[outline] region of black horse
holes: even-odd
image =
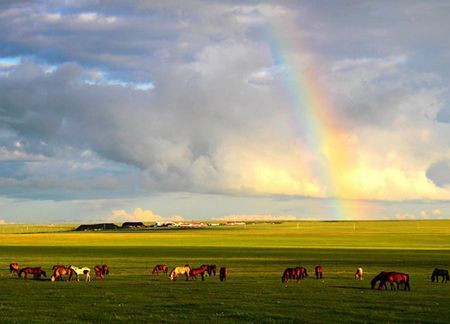
[[[435,268],[432,274],[431,279],[433,283],[436,279],[436,282],[439,282],[439,277],[442,277],[442,282],[446,282],[450,280],[449,273],[449,271],[445,269],[441,269]]]

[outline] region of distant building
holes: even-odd
[[[141,222],[124,222],[121,227],[122,229],[135,228],[145,228],[146,226]]]
[[[83,224],[79,226],[79,227],[74,230],[78,231],[93,231],[110,230],[114,230],[119,228],[116,224],[110,223],[102,223],[98,224]]]

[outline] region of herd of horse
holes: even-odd
[[[169,267],[165,264],[157,264],[151,272],[152,276],[158,276],[160,271],[173,282],[180,276],[184,276],[187,281],[191,279],[196,280],[199,274],[203,282],[207,273],[209,277],[216,276],[217,268],[214,264],[210,265],[204,264],[197,268],[193,268],[188,264],[181,266],[174,267],[169,274]],[[377,282],[379,290],[386,290],[389,282],[391,290],[398,290],[402,288],[405,290],[410,290],[410,277],[408,273],[382,271],[371,280],[371,288],[375,289]],[[67,281],[80,280],[80,276],[84,276],[84,281],[91,282],[90,272],[90,268],[73,266],[56,265],[52,267],[53,274],[49,277],[52,282],[60,280],[66,277]],[[29,274],[34,279],[40,279],[47,276],[46,272],[40,267],[30,267],[20,268],[17,263],[11,263],[9,268],[10,270],[10,275],[17,274],[20,279],[23,276],[26,280]],[[297,284],[308,276],[307,268],[300,266],[285,269],[282,275],[281,280],[283,284],[296,280]],[[448,270],[435,268],[431,276],[431,282],[438,282],[441,277],[443,282],[448,282],[450,279]],[[96,265],[94,268],[96,278],[102,280],[109,274],[109,269],[107,265]],[[318,265],[314,269],[316,279],[323,279],[324,270],[322,266]],[[219,275],[220,281],[225,281],[227,277],[227,268],[222,266],[219,270]],[[354,277],[358,280],[363,280],[364,273],[363,268],[357,268]]]
[[[66,276],[68,281],[75,280],[79,282],[80,276],[84,276],[85,282],[90,282],[91,280],[90,274],[91,270],[87,267],[79,267],[71,265],[67,267],[63,265],[55,265],[52,269],[53,272],[49,279],[53,282],[59,280],[63,280],[63,277]],[[9,267],[10,271],[10,275],[17,274],[19,278],[22,278],[22,274],[25,279],[28,279],[28,275],[33,276],[33,279],[41,279],[41,277],[47,277],[46,272],[40,267],[28,267],[20,268],[17,263],[11,263]],[[94,268],[96,278],[103,280],[108,273],[109,275],[109,269],[107,265],[96,265]]]
[[[197,276],[200,275],[203,282],[205,279],[205,274],[207,274],[211,277],[212,276],[216,276],[217,269],[216,265],[208,265],[204,264],[197,268],[192,268],[187,264],[185,265],[176,267],[172,269],[169,275],[169,279],[173,281],[179,277],[184,275],[187,280],[191,279],[196,280]],[[152,276],[157,276],[161,270],[167,277],[169,267],[164,264],[157,264],[152,271]],[[227,268],[222,266],[219,270],[219,275],[220,281],[225,281],[227,277]]]
[[[379,281],[378,290],[385,290],[388,282],[390,285],[390,289],[393,290],[398,289],[410,290],[410,278],[409,274],[400,272],[390,272],[382,271],[371,280],[371,289],[374,289]],[[284,271],[281,278],[282,284],[287,284],[290,280],[294,281],[295,279],[298,284],[303,279],[308,276],[307,270],[305,267],[297,266],[298,267],[286,268]],[[450,280],[449,274],[449,270],[435,268],[431,276],[431,282],[439,282],[439,278],[442,277],[442,282],[446,282]],[[315,267],[315,273],[316,279],[323,279],[323,269],[320,265]],[[355,279],[359,280],[363,280],[364,271],[361,267],[357,267],[355,274]]]

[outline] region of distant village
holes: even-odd
[[[168,228],[201,228],[215,226],[228,226],[245,225],[251,222],[242,222],[236,221],[219,223],[199,222],[172,222],[157,222],[151,225],[146,225],[142,222],[125,222],[120,226],[113,223],[84,224],[81,225],[76,228],[75,231],[95,231],[112,230],[135,229],[145,229]]]

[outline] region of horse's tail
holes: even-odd
[[[172,280],[174,280],[175,273],[175,269],[172,269],[169,275],[169,279]]]

